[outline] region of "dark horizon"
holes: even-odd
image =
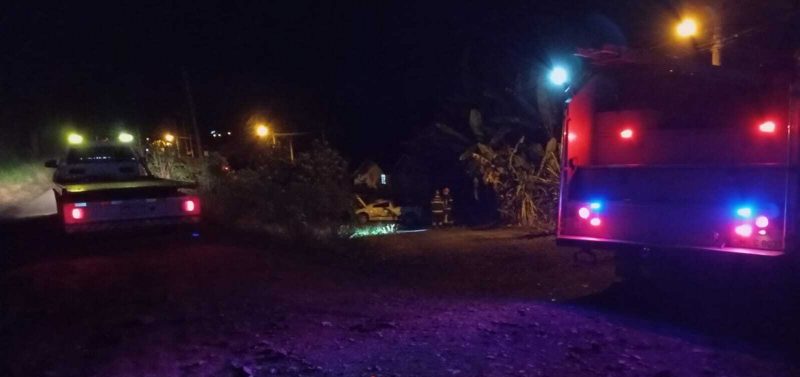
[[[577,46],[598,46],[606,42],[634,47],[655,45],[663,29],[658,23],[673,16],[679,6],[668,2],[600,1],[557,2],[553,1],[519,1],[507,6],[412,2],[362,5],[288,1],[273,4],[252,4],[240,7],[205,3],[182,6],[173,4],[81,6],[61,4],[37,8],[25,5],[8,6],[0,19],[0,41],[6,50],[2,59],[0,129],[22,141],[30,128],[58,128],[65,124],[98,129],[117,126],[138,127],[152,135],[166,118],[186,121],[187,109],[181,73],[184,69],[190,77],[200,128],[206,134],[213,129],[243,132],[245,119],[256,112],[264,113],[280,128],[287,131],[308,131],[329,139],[355,163],[366,158],[392,163],[401,150],[401,141],[430,124],[443,102],[458,92],[461,78],[460,66],[467,55],[479,76],[500,83],[502,75],[519,70],[519,64],[530,64],[530,75],[539,75],[552,61],[571,54]]]

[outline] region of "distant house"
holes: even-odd
[[[379,165],[371,161],[365,161],[358,167],[354,173],[354,186],[363,188],[376,189],[380,189],[386,187],[388,184],[388,175],[383,171]]]

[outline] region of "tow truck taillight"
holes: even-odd
[[[71,212],[71,215],[73,219],[78,220],[82,220],[84,217],[84,210],[81,208],[73,208]]]
[[[66,203],[63,208],[64,219],[65,223],[70,224],[80,222],[86,219],[86,203]]]
[[[188,197],[183,200],[182,205],[182,209],[184,213],[189,214],[200,214],[200,203],[198,197]]]

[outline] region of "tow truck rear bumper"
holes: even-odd
[[[64,229],[67,234],[85,233],[135,229],[177,226],[198,224],[200,221],[200,216],[185,216],[181,217],[171,217],[113,221],[94,222],[75,224],[65,224]]]
[[[774,257],[785,255],[784,251],[776,250],[769,250],[729,247],[694,246],[684,245],[664,245],[652,244],[630,241],[606,239],[589,237],[573,236],[562,236],[557,237],[556,243],[560,246],[600,249],[610,249],[614,250],[627,249],[644,249],[659,250],[682,251],[707,251],[754,255]]]

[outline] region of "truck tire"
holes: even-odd
[[[368,223],[369,221],[369,217],[367,214],[361,213],[359,215],[358,213],[357,220],[358,224],[364,225]]]

